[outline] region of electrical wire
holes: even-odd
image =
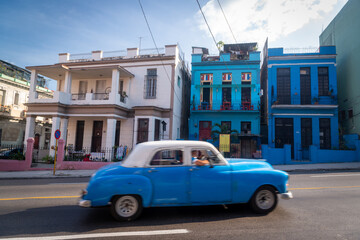
[[[145,20],[153,42],[155,46],[157,52],[161,62],[166,74],[167,78],[170,83],[170,84],[175,96],[176,96],[181,106],[182,102],[176,92],[174,87],[174,83],[172,82],[166,69],[163,61],[159,51],[154,37],[152,32],[148,21],[144,10],[140,0],[138,0],[140,6]]]
[[[233,37],[235,41],[236,44],[237,42],[237,41],[230,25],[223,10],[223,9],[219,0],[217,0],[218,3],[225,19],[228,26]]]

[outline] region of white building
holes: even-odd
[[[3,148],[19,146],[23,144],[25,129],[25,119],[27,108],[25,104],[28,100],[29,96],[29,86],[30,72],[26,70],[0,59],[0,147]],[[51,121],[43,118],[44,117],[37,117],[34,130],[35,144],[37,148],[46,148],[47,143],[50,144],[50,130],[47,134],[47,129],[51,130]],[[40,86],[35,89],[40,99],[41,98],[52,98],[52,91]],[[37,76],[37,82],[44,81],[44,78]]]
[[[32,72],[27,117],[25,139],[34,136],[34,123],[36,117],[41,116],[52,119],[51,146],[55,145],[54,131],[60,129],[62,138],[66,141],[66,146],[72,146],[77,152],[85,148],[95,152],[100,152],[121,145],[131,147],[140,142],[167,139],[176,139],[180,137],[182,111],[184,102],[182,98],[184,91],[184,82],[190,79],[177,45],[166,45],[161,54],[153,49],[151,55],[142,50],[140,55],[138,48],[129,48],[125,51],[110,52],[94,51],[90,54],[77,54],[71,55],[67,53],[59,54],[59,64],[26,67]],[[35,90],[35,77],[38,73],[57,81],[57,88],[52,99],[40,99]]]

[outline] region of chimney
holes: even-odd
[[[70,58],[70,54],[68,53],[59,53],[59,63],[61,63],[68,62]]]
[[[95,51],[92,51],[92,59],[95,60],[101,60],[103,56],[103,51],[99,50]]]
[[[127,56],[125,57],[129,58],[133,58],[138,56],[139,54],[139,49],[137,48],[127,48]]]

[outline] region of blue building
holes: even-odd
[[[216,139],[212,138],[211,130],[220,130],[214,126],[218,124],[221,126],[225,125],[228,130],[236,130],[238,133],[232,135],[231,146],[231,155],[239,157],[252,157],[254,153],[259,145],[260,123],[260,52],[257,51],[257,43],[245,43],[241,44],[225,44],[224,49],[219,56],[208,56],[208,49],[204,48],[193,47],[192,62],[191,101],[191,111],[189,123],[189,139],[202,140],[206,140],[217,144]]]
[[[262,78],[261,82],[264,95],[262,98],[262,123],[267,130],[268,134],[267,139],[269,148],[282,148],[287,144],[291,145],[291,159],[296,160],[304,160],[309,159],[309,149],[312,144],[319,149],[330,149],[339,147],[338,124],[337,88],[336,71],[336,51],[335,46],[321,46],[318,52],[314,53],[297,53],[285,54],[283,48],[271,48],[267,49],[267,42],[264,49],[264,59],[262,69]]]

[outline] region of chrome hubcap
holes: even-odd
[[[275,200],[274,196],[271,191],[267,190],[262,190],[260,191],[259,191],[256,197],[256,203],[258,207],[265,210],[270,208],[274,205],[275,201]]]
[[[123,196],[118,199],[116,203],[116,211],[120,216],[125,217],[129,217],[134,215],[137,211],[138,207],[138,203],[137,199],[131,196]]]

